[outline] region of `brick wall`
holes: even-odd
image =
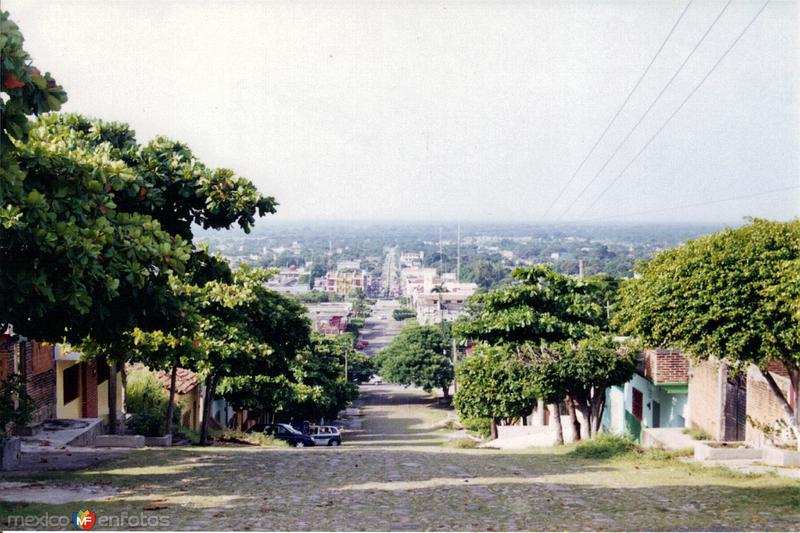
[[[33,341],[19,342],[21,372],[25,377],[27,384],[27,391],[37,406],[32,422],[37,423],[48,419],[55,418],[56,407],[56,381],[52,346],[47,347]],[[44,365],[43,361],[49,352],[49,365]],[[34,357],[35,353],[38,358],[34,368]]]
[[[691,427],[702,429],[714,439],[719,440],[723,439],[722,416],[723,412],[722,407],[723,396],[721,386],[724,375],[721,371],[720,365],[715,359],[698,363],[691,362],[689,373],[688,386],[689,422]]]
[[[97,383],[96,362],[89,363],[81,363],[82,395],[82,417],[87,418],[94,418],[98,417],[98,396]]]
[[[14,344],[10,342],[6,336],[0,336],[0,382],[5,381],[12,371]]]
[[[687,383],[689,371],[689,359],[682,352],[674,350],[648,349],[644,355],[644,376],[656,384],[665,383]]]
[[[772,425],[785,416],[781,402],[775,396],[759,370],[752,365],[747,374],[747,413],[749,417],[763,424]],[[784,368],[773,365],[769,368],[779,371],[771,374],[787,399],[790,393],[790,383]],[[746,440],[756,445],[763,445],[768,441],[762,432],[751,424],[750,418],[746,426]]]

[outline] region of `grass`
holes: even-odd
[[[711,436],[703,430],[698,428],[687,428],[683,430],[683,433],[689,436],[695,440],[704,441],[712,440]]]
[[[638,446],[629,436],[621,436],[602,433],[591,440],[579,442],[567,455],[584,459],[609,459],[627,455],[638,450]]]
[[[458,438],[456,439],[451,439],[443,443],[442,446],[447,448],[464,449],[477,448],[478,442],[470,438]]]

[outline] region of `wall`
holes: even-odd
[[[56,384],[56,393],[57,397],[56,410],[56,417],[60,419],[73,419],[82,417],[81,408],[82,396],[81,394],[75,399],[65,405],[63,402],[63,371],[67,368],[80,364],[76,361],[66,360],[56,361],[56,371],[57,375]]]
[[[688,379],[689,365],[689,360],[682,352],[674,350],[652,349],[647,349],[644,355],[644,375],[655,384],[670,383],[687,383]]]
[[[655,385],[639,374],[634,374],[631,380],[621,387],[610,387],[606,392],[606,410],[603,417],[603,428],[612,433],[630,433],[637,437],[641,427],[654,427],[653,401],[659,402],[661,410],[659,427],[685,427],[687,418],[688,394],[684,392],[676,393],[671,393],[661,387]],[[634,387],[642,393],[642,417],[641,422],[633,417],[633,391]]]
[[[21,372],[25,377],[27,384],[27,392],[35,402],[36,408],[32,417],[32,423],[37,423],[54,418],[56,409],[55,384],[56,379],[55,374],[53,355],[53,346],[35,342],[28,341],[19,344],[22,364]]]
[[[715,359],[698,363],[692,361],[689,373],[689,426],[701,429],[707,433],[715,440],[721,440],[723,436],[723,427],[722,423],[724,394],[722,387],[726,379],[726,370]]]
[[[748,418],[745,431],[745,440],[758,446],[762,445],[768,442],[764,434],[751,424],[751,418],[763,424],[773,425],[777,421],[784,418],[783,406],[775,396],[761,373],[755,366],[751,366],[748,371],[747,380],[747,410]],[[791,386],[788,378],[774,372],[773,377],[788,400]]]

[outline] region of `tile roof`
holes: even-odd
[[[197,374],[187,369],[178,368],[176,378],[176,394],[186,394],[196,387],[200,382],[197,376]],[[163,387],[168,390],[170,386],[171,372],[159,371],[157,376]]]

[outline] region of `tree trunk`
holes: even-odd
[[[109,368],[108,391],[109,425],[108,426],[109,434],[117,434],[118,431],[117,416],[117,363],[113,359],[109,358],[108,362]]]
[[[496,418],[492,418],[491,421],[491,439],[493,440],[498,438],[498,431],[497,427],[498,419]]]
[[[450,402],[449,384],[447,385],[442,386],[443,394],[443,398],[445,402],[445,403],[449,404]]]
[[[537,405],[535,409],[535,413],[533,425],[541,427],[545,425],[545,413],[546,405],[542,399],[537,399]]]
[[[592,421],[591,411],[588,405],[582,402],[578,404],[577,409],[581,412],[583,419],[581,426],[581,439],[585,440],[589,440],[592,436],[591,431]]]
[[[773,393],[781,403],[783,408],[786,420],[790,428],[794,433],[797,441],[798,451],[800,451],[800,425],[797,418],[798,411],[797,407],[793,410],[780,388],[769,371],[760,370],[761,374],[766,380]],[[800,391],[798,391],[796,383],[800,380],[800,373],[795,369],[789,369],[790,380],[795,388],[795,407],[798,403],[797,396],[800,395]]]
[[[561,420],[559,407],[558,403],[554,403],[550,405],[552,415],[556,429],[556,445],[563,445],[564,443],[563,429]]]
[[[592,406],[592,413],[593,421],[591,430],[593,437],[597,435],[601,430],[602,424],[602,419],[604,410],[605,402],[605,390],[602,395],[594,399]]]
[[[122,401],[122,405],[120,409],[122,416],[120,417],[120,421],[118,430],[120,434],[125,434],[126,430],[126,417],[123,415],[128,412],[127,405],[127,396],[126,392],[127,388],[127,374],[124,363],[119,366],[120,379],[122,388],[121,393]]]
[[[571,397],[567,396],[565,400],[569,416],[570,416],[571,425],[573,426],[573,441],[576,442],[582,440],[582,428],[577,416],[575,407],[575,403]]]
[[[165,428],[165,435],[170,435],[172,432],[172,424],[174,416],[175,395],[177,371],[177,361],[173,361],[173,366],[171,371],[169,396],[166,415]]]
[[[204,395],[203,414],[201,426],[200,441],[200,445],[208,445],[208,437],[209,423],[211,412],[211,403],[213,399],[213,391],[215,384],[215,380],[212,374],[206,378],[206,389]]]

